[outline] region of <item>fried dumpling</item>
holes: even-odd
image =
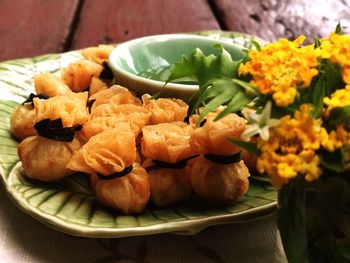
[[[152,160],[148,159],[141,166],[145,167],[149,175],[150,181],[151,196],[150,197],[153,203],[160,207],[184,200],[188,200],[191,196],[192,190],[189,167],[185,166],[184,168],[159,168],[161,167],[154,168],[156,164]]]
[[[190,198],[191,190],[190,175],[186,166],[186,159],[193,157],[193,153],[189,143],[190,134],[192,127],[182,122],[174,122],[172,123],[164,123],[146,126],[142,130],[143,136],[141,140],[141,147],[143,156],[149,158],[141,165],[147,169],[150,176],[151,192],[151,199],[157,206],[162,206]]]
[[[87,104],[88,92],[82,92],[80,93],[72,93],[68,96],[62,96],[64,95],[57,96],[44,100],[38,98],[34,98],[33,101],[36,114],[36,121],[39,122],[42,120],[47,119],[54,120],[58,119],[62,119],[63,127],[71,127],[82,124],[87,120],[89,116],[86,105]]]
[[[167,123],[177,121],[184,121],[188,109],[188,105],[183,101],[179,99],[167,98],[151,99],[151,95],[145,94],[142,98],[145,108],[149,110],[152,113],[149,125],[152,124]]]
[[[241,140],[241,135],[247,127],[247,121],[235,114],[231,113],[220,119],[215,121],[214,120],[218,113],[218,112],[212,112],[207,115],[200,126],[195,128],[191,135],[190,143],[192,148],[195,153],[200,154],[232,155],[241,151],[239,147],[230,142],[229,139],[236,139]],[[195,127],[198,119],[198,115],[194,115],[190,117],[190,122]]]
[[[141,106],[142,104],[141,100],[135,96],[127,89],[121,86],[117,85],[114,85],[108,89],[100,91],[89,97],[89,101],[94,100],[92,107],[92,111],[98,106],[104,104],[132,104]]]
[[[174,163],[192,156],[194,155],[189,143],[192,127],[183,122],[175,122],[171,123],[163,123],[155,125],[151,125],[145,126],[142,130],[142,134],[143,136],[141,141],[142,153],[145,157],[153,160],[157,160],[168,163]]]
[[[26,104],[22,105],[19,105],[11,115],[10,122],[10,128],[11,134],[19,140],[22,140],[30,136],[36,135],[36,132],[34,126],[36,122],[36,116],[34,108],[31,104]]]
[[[86,59],[94,62],[100,64],[100,65],[107,60],[114,47],[110,45],[98,45],[100,46],[86,48],[81,51],[82,56]]]
[[[191,183],[195,193],[203,199],[209,204],[218,205],[228,205],[236,202],[248,191],[249,183],[248,179],[249,175],[249,172],[243,161],[230,164],[218,164],[211,161],[202,156],[201,156],[191,161]]]
[[[114,173],[123,171],[126,168],[134,163],[136,159],[136,147],[134,134],[131,130],[130,125],[126,123],[119,123],[116,128],[106,130],[90,138],[88,142],[77,152],[73,156],[67,167],[73,170],[84,172],[90,174],[94,174],[98,173],[104,176],[107,176]]]
[[[90,140],[77,152],[76,152],[67,166],[70,169],[87,173],[91,175],[92,185],[95,191],[97,199],[102,203],[125,213],[134,213],[141,212],[146,205],[149,199],[150,190],[148,174],[136,161],[136,148],[134,135],[127,123],[120,123],[117,128],[107,130],[90,138]]]
[[[98,64],[88,60],[80,60],[69,64],[67,68],[61,68],[61,76],[65,84],[69,86],[72,91],[77,92],[81,92],[87,90],[89,87],[93,76],[98,77],[104,68]]]
[[[34,80],[36,93],[39,94],[44,95],[48,97],[53,97],[59,95],[66,95],[71,93],[72,92],[70,88],[63,82],[63,80],[53,74],[49,72],[39,74],[35,76]]]
[[[132,166],[131,172],[124,176],[111,179],[107,180],[100,179],[95,175],[91,175],[92,188],[94,189],[97,199],[102,203],[107,206],[118,210],[126,214],[139,213],[143,211],[149,200],[150,192],[149,176],[144,168],[142,168],[139,164],[135,162]]]
[[[75,172],[65,167],[72,157],[73,153],[81,148],[81,143],[75,138],[70,142],[65,142],[48,139],[40,136],[31,136],[23,140],[18,147],[18,154],[26,175],[31,178],[46,182],[55,182],[60,180],[65,177],[74,173]]]

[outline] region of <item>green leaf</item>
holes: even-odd
[[[336,27],[335,33],[340,35],[344,35],[344,31],[342,29],[340,22],[339,22]]]
[[[199,124],[209,112],[214,111],[218,106],[222,105],[230,100],[233,96],[237,94],[238,90],[233,88],[227,88],[223,90],[223,92],[216,96],[205,106],[203,111],[201,112],[199,116],[198,123],[196,124]],[[239,107],[238,111],[240,109]]]
[[[233,83],[234,82],[243,88],[247,91],[252,93],[256,95],[259,95],[260,94],[257,88],[256,88],[247,82],[237,79],[233,79]]]
[[[314,107],[313,110],[312,115],[314,118],[318,118],[321,117],[323,108],[323,99],[325,95],[325,85],[324,78],[322,77],[320,77],[317,82],[314,89],[313,90],[313,95],[312,99]]]
[[[215,117],[214,121],[218,120],[221,118],[222,118],[230,113],[236,112],[240,110],[254,99],[255,97],[243,92],[237,92],[237,93],[231,100],[227,105],[226,108]]]
[[[195,49],[189,57],[183,56],[179,62],[174,64],[171,70],[171,73],[167,82],[171,82],[184,77],[193,77],[199,82],[201,87],[205,83],[210,79],[220,77],[226,77],[231,78],[236,77],[237,69],[242,60],[233,61],[231,55],[221,46],[216,45],[213,47],[221,50],[221,54],[216,57],[216,56],[212,54],[208,56],[205,56],[202,51],[198,48]]]
[[[345,106],[347,107],[337,107],[331,110],[330,113],[329,117],[327,118],[328,122],[328,124],[334,127],[340,124],[342,124],[348,122],[350,119],[350,106]]]
[[[252,142],[247,142],[239,140],[229,139],[231,143],[232,143],[240,147],[246,151],[253,154],[257,156],[260,156],[261,152],[257,147],[256,143]]]
[[[329,152],[324,150],[320,152],[320,161],[323,166],[330,171],[339,173],[345,171],[346,165],[345,167],[344,154],[344,150],[341,148],[333,152]]]
[[[277,221],[277,225],[281,235],[281,238],[286,256],[287,256],[288,262],[293,263],[299,263],[308,262],[306,225],[305,222],[306,218],[305,211],[305,200],[306,198],[303,180],[304,181],[303,175],[298,177],[290,181],[289,184],[285,185],[279,190],[278,195]]]
[[[313,36],[315,43],[314,44],[314,48],[317,48],[321,46],[321,44],[320,40],[317,36]]]
[[[190,115],[194,113],[196,109],[197,109],[201,106],[203,106],[211,100],[228,89],[232,89],[237,90],[237,88],[233,87],[234,83],[231,81],[227,79],[212,79],[208,84],[204,84],[199,91],[199,92],[196,97],[190,100],[189,105],[188,115]]]
[[[320,63],[320,74],[323,75],[325,83],[325,96],[329,96],[331,94],[336,90],[344,87],[345,85],[342,79],[341,67],[339,65],[331,63],[329,60],[322,60]]]
[[[261,50],[261,46],[260,45],[257,41],[253,40],[252,39],[251,43],[256,49],[256,50],[260,51]]]

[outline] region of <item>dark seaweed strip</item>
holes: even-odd
[[[159,169],[182,169],[185,167],[186,167],[188,161],[199,156],[200,155],[195,155],[179,161],[175,163],[167,163],[162,161],[156,160],[152,160],[154,164],[154,165],[147,168],[145,169],[148,171]]]
[[[101,79],[109,80],[113,80],[114,76],[113,73],[108,64],[105,60],[103,63],[103,69],[100,74],[99,77]]]
[[[133,167],[132,165],[127,167],[123,170],[124,171],[114,173],[107,176],[102,175],[98,173],[97,174],[98,178],[101,180],[111,180],[115,178],[122,177],[128,174],[132,171]]]
[[[236,163],[240,161],[241,161],[242,157],[242,153],[241,152],[236,154],[226,156],[213,154],[208,154],[204,155],[206,159],[207,159],[213,162],[220,164],[229,164]]]
[[[80,130],[82,126],[80,125],[73,127],[63,127],[62,119],[60,118],[55,120],[45,119],[35,124],[34,127],[38,133],[38,135],[49,139],[53,139],[53,140],[70,142],[72,141],[74,137],[75,131]]]
[[[96,100],[97,99],[92,99],[87,101],[88,112],[91,113],[91,109],[93,105]]]
[[[45,100],[49,98],[48,96],[41,94],[35,94],[31,93],[28,97],[22,104],[23,105],[29,103],[33,106],[34,106],[33,101],[34,98],[44,99]]]

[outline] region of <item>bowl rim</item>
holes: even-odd
[[[163,88],[165,87],[171,89],[185,90],[188,92],[195,92],[199,87],[198,85],[188,84],[184,84],[169,82],[167,83],[163,81],[156,80],[150,79],[131,73],[120,67],[118,65],[115,58],[119,56],[122,52],[120,51],[136,44],[151,40],[172,39],[193,39],[204,40],[210,42],[214,45],[215,44],[221,44],[231,46],[239,50],[243,50],[245,47],[223,40],[219,39],[211,38],[207,36],[193,35],[189,33],[176,33],[172,34],[160,34],[135,38],[117,45],[112,51],[108,58],[107,62],[111,69],[119,74],[121,74],[128,78],[141,83],[142,82],[151,86],[159,88]]]

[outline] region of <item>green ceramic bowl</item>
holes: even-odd
[[[170,73],[170,67],[175,63],[180,61],[182,55],[189,56],[195,48],[200,48],[205,55],[213,54],[218,55],[221,51],[212,47],[216,44],[221,44],[231,55],[234,60],[242,58],[246,55],[242,52],[243,47],[221,40],[201,36],[182,34],[169,34],[167,35],[158,35],[140,38],[126,42],[116,47],[112,52],[109,58],[108,62],[115,76],[116,82],[121,85],[133,90],[140,94],[148,93],[153,94],[160,92],[162,97],[175,97],[187,100],[192,94],[198,90],[198,85],[189,82],[185,83],[169,83],[164,87],[165,81]]]

